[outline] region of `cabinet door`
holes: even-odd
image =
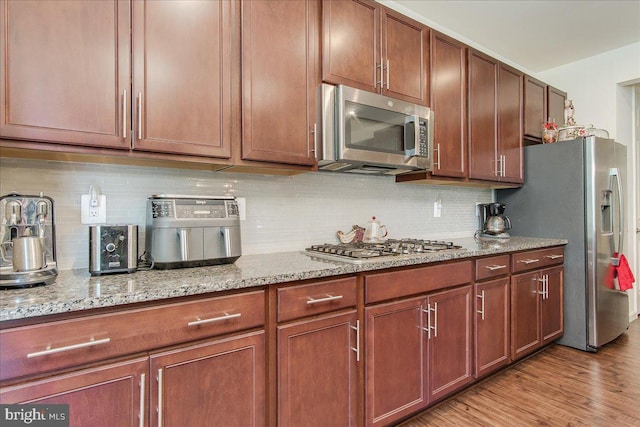
[[[0,400],[1,404],[20,403],[43,404],[69,404],[69,418],[67,422],[69,426],[136,426],[145,425],[147,409],[144,391],[147,387],[146,373],[148,369],[148,359],[145,357],[136,359],[48,377],[44,379],[7,387],[0,388]]]
[[[232,34],[234,23],[232,9],[239,7],[237,2],[201,0],[187,3],[176,1],[134,1],[132,10],[133,22],[133,55],[134,149],[148,151],[215,157],[230,157],[231,113]]]
[[[284,426],[356,426],[357,353],[351,349],[358,347],[356,330],[357,324],[355,311],[350,313],[337,315],[312,321],[303,321],[278,327],[278,426]]]
[[[542,135],[543,123],[548,119],[547,104],[547,93],[546,84],[525,74],[524,79],[524,134],[541,142]]]
[[[522,114],[523,98],[522,91],[523,73],[500,62],[498,76],[498,127],[499,163],[501,169],[500,180],[510,182],[523,183],[523,147]]]
[[[151,355],[150,410],[152,424],[166,427],[177,426],[196,426],[204,423],[208,426],[265,426],[265,347],[264,332],[261,331],[236,337],[207,342]]]
[[[480,378],[505,366],[509,363],[509,319],[510,314],[509,307],[509,278],[506,277],[488,282],[475,284],[475,364],[475,378]]]
[[[473,49],[469,49],[469,172],[470,179],[496,180],[498,175],[497,154],[497,102],[496,98],[497,90],[497,84],[498,62],[494,59]]]
[[[555,121],[558,126],[562,126],[565,120],[564,113],[564,104],[567,96],[566,92],[560,90],[547,85],[548,116],[549,119]]]
[[[324,0],[322,4],[322,30],[323,36],[322,77],[325,82],[336,84],[344,84],[352,87],[378,93],[381,73],[379,68],[380,60],[380,7],[375,2],[368,0],[354,0],[340,1]]]
[[[540,296],[539,273],[535,272],[526,273],[512,276],[511,281],[511,359],[514,361],[536,350],[541,345],[540,336]]]
[[[381,7],[382,51],[383,80],[382,85],[382,94],[395,98],[422,105],[428,105],[429,101],[428,93],[429,75],[429,29],[424,25],[408,18],[390,9]]]
[[[315,160],[313,150],[315,130],[321,123],[316,123],[316,107],[315,96],[320,84],[319,49],[320,25],[320,1],[310,0],[293,2],[286,0],[255,0],[242,3],[242,56],[243,114],[242,159],[255,160],[290,164],[313,165]]]
[[[564,333],[563,286],[563,267],[556,267],[539,272],[544,280],[545,288],[543,292],[541,304],[541,323],[542,345],[545,345],[561,337]]]
[[[467,49],[465,45],[445,35],[432,31],[431,42],[431,107],[434,113],[434,154],[435,158],[433,176],[466,177],[467,133],[467,90],[466,73]]]
[[[70,144],[129,149],[130,143],[128,115],[130,114],[128,89],[130,81],[130,42],[129,1],[75,1],[31,2],[7,0],[0,2],[0,18],[3,34],[0,44],[0,137]]]
[[[471,300],[472,286],[464,286],[464,287],[435,294],[428,296],[428,306],[430,313],[432,329],[430,334],[428,356],[429,396],[429,403],[433,402],[469,384],[473,378],[471,366],[472,358],[472,304]]]
[[[366,425],[370,426],[387,425],[426,406],[428,400],[426,366],[426,334],[423,330],[425,316],[426,302],[424,297],[365,308],[365,403]]]

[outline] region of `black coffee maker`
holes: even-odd
[[[479,230],[479,236],[481,237],[495,239],[507,239],[511,236],[505,231],[511,229],[511,223],[509,218],[504,213],[506,205],[502,203],[494,202],[495,203],[482,204],[478,204]]]

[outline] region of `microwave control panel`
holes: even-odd
[[[419,119],[419,131],[418,150],[417,155],[424,157],[429,157],[428,142],[428,131],[426,121],[422,119]]]

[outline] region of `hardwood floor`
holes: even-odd
[[[640,319],[632,322],[627,332],[595,353],[589,353],[558,345],[552,345],[539,353],[412,418],[399,425],[403,427],[446,426],[579,426],[640,426]]]

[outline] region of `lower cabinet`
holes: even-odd
[[[148,376],[148,357],[141,357],[134,359],[76,371],[69,373],[51,376],[44,379],[7,387],[0,389],[0,402],[4,404],[17,403],[48,404],[69,404],[69,426],[147,426],[146,384]]]
[[[264,331],[228,338],[208,341],[126,361],[76,371],[0,389],[0,403],[69,404],[70,426],[194,426],[198,425],[217,426],[265,426],[265,346]]]
[[[475,364],[474,377],[478,379],[507,365],[510,361],[509,346],[509,276],[485,282],[475,284],[475,331],[474,335],[475,343]]]
[[[278,425],[294,427],[301,426],[358,426],[356,415],[356,398],[359,349],[357,341],[359,335],[356,311],[334,315],[314,320],[305,320],[277,327],[278,351]]]
[[[472,381],[471,359],[472,351],[471,285],[427,295],[423,297],[410,299],[365,308],[365,388],[366,426],[387,425],[417,411],[465,386]]]
[[[264,331],[225,339],[215,340],[150,355],[150,418],[152,426],[175,427],[204,425],[211,426],[265,426],[265,344]]]
[[[519,359],[562,336],[563,332],[563,266],[538,270],[511,276],[511,355],[512,361]]]

